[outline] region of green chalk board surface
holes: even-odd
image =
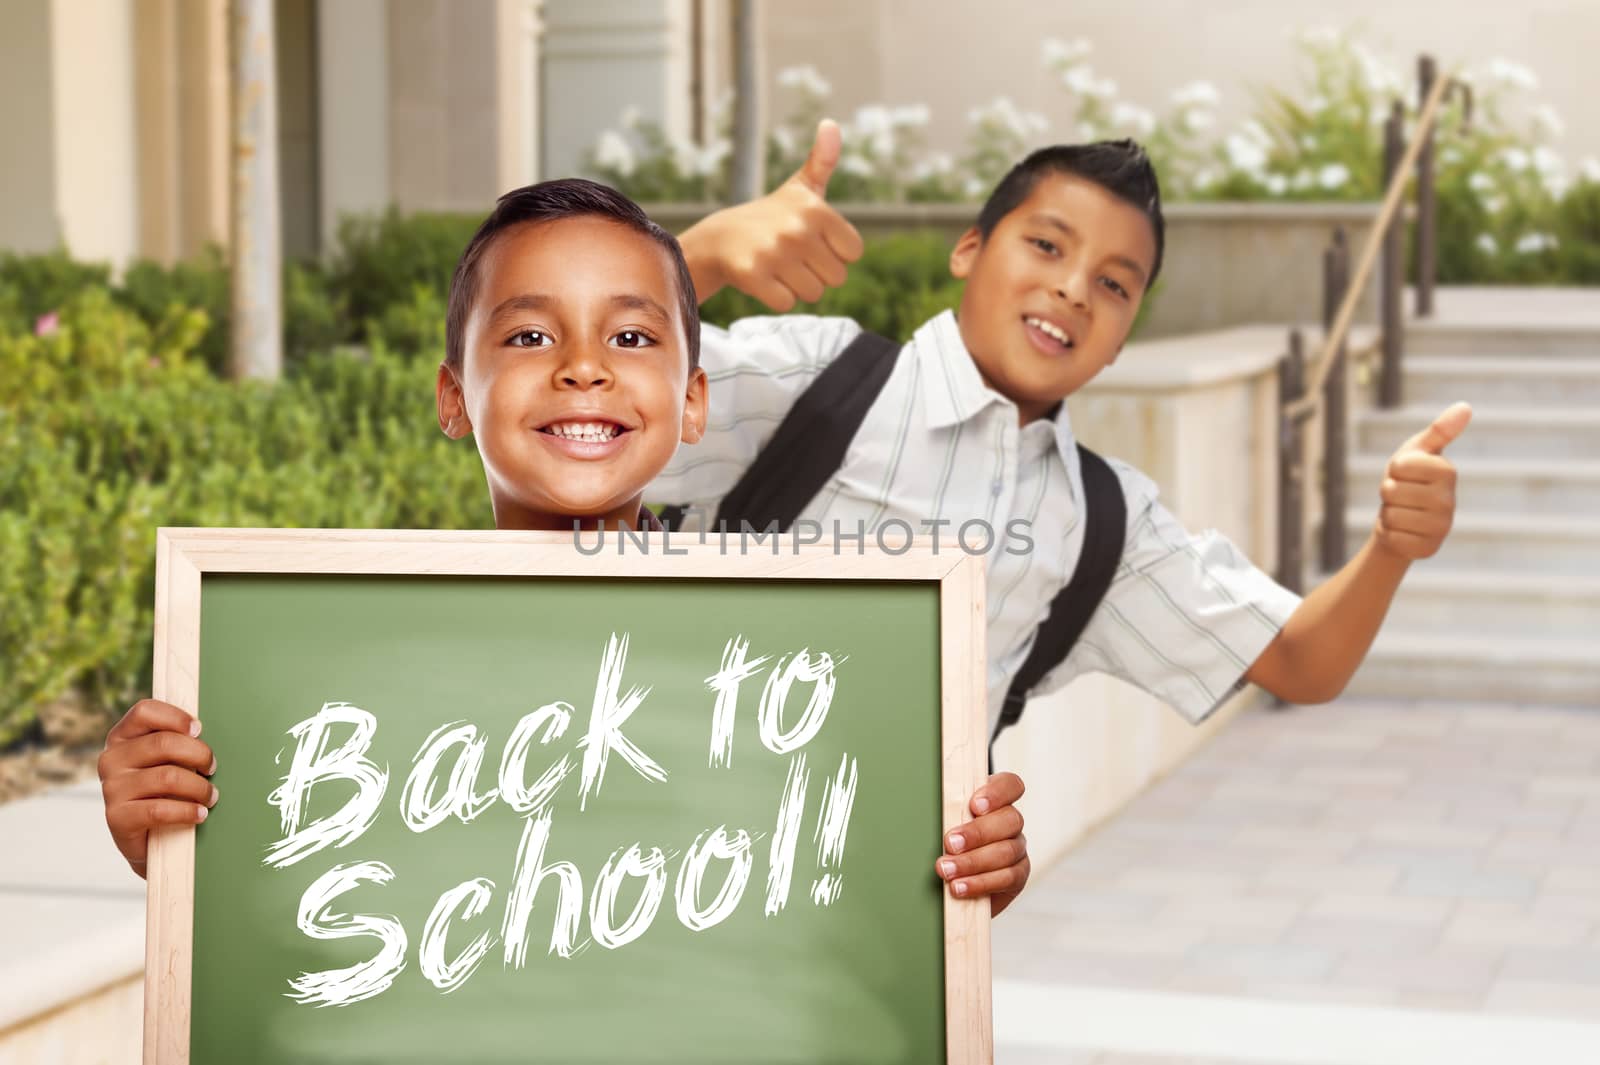
[[[636,580],[205,573],[201,587],[199,700],[204,738],[217,750],[220,802],[196,834],[190,1060],[197,1063],[606,1062],[944,1062],[946,1038],[942,893],[931,871],[940,836],[939,583],[924,581]],[[375,725],[362,756],[386,779],[371,824],[343,846],[301,844],[297,859],[285,862],[284,838],[340,815],[364,792],[340,769],[307,784],[305,769],[332,764],[357,727],[322,715],[341,704],[367,712]],[[525,787],[568,755],[570,771],[540,810],[523,814],[495,792],[505,746],[520,720],[553,703],[565,704],[566,730],[539,729],[527,746]],[[801,653],[831,656],[833,691],[820,727],[796,749],[771,750],[767,741],[793,742],[820,682],[798,678],[764,732],[759,708],[770,677]],[[545,817],[540,869],[527,918],[522,964],[507,962],[507,917],[530,822]],[[754,667],[737,688],[726,764],[712,765],[716,693],[709,685],[737,637]],[[313,925],[324,930],[361,922],[381,930],[318,939],[298,926],[307,892],[341,866],[368,870],[314,908]],[[707,861],[687,912],[704,915],[724,903],[720,921],[692,931],[680,913],[682,867],[720,826],[725,849]],[[403,967],[378,991],[372,966],[363,977],[317,977],[394,956],[397,928],[404,937]],[[416,757],[449,726],[463,739],[442,748],[430,783],[406,788]],[[578,900],[567,958],[551,946],[563,891]],[[450,779],[475,739],[482,763],[462,806]],[[593,723],[596,701],[615,711],[633,689],[649,689],[615,729]],[[733,906],[717,892],[744,858],[733,842],[747,833],[748,876]],[[435,937],[431,969],[422,960],[430,917],[443,895],[460,888]],[[601,943],[591,910],[607,862],[617,874],[600,916]],[[601,661],[627,646],[609,699]],[[585,785],[585,758],[604,746],[604,773]],[[481,938],[481,962],[449,967]],[[317,999],[353,987],[364,996],[339,1004]],[[666,779],[651,780],[626,755],[657,765]],[[793,839],[787,890],[777,890],[785,850]],[[788,794],[787,835],[778,812]]]

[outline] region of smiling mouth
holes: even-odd
[[[566,421],[554,422],[539,428],[539,432],[565,440],[588,443],[605,443],[630,430],[616,422],[589,420],[587,421]]]
[[[1071,350],[1075,345],[1071,335],[1049,321],[1033,316],[1024,316],[1023,320],[1026,325],[1052,341],[1064,350]]]

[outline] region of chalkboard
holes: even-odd
[[[570,534],[223,530],[162,530],[158,538],[156,696],[199,711],[223,798],[199,829],[168,830],[152,840],[145,1038],[147,1062],[313,1063],[486,1062],[976,1062],[990,1060],[987,903],[951,900],[931,871],[943,826],[965,820],[965,800],[984,774],[981,560],[922,542],[897,556],[781,544],[775,549],[626,539],[606,554],[580,553]]]

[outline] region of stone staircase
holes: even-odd
[[[1475,406],[1473,423],[1447,453],[1460,469],[1457,518],[1449,540],[1436,558],[1414,565],[1368,658],[1347,693],[1364,697],[1567,704],[1600,707],[1600,289],[1533,290],[1468,288],[1439,290],[1435,317],[1411,323],[1407,332],[1403,408],[1391,411],[1367,410],[1352,417],[1348,525],[1351,551],[1362,543],[1376,516],[1377,485],[1389,453],[1451,402],[1464,398]]]

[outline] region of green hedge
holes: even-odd
[[[155,330],[103,288],[89,287],[66,300],[52,336],[17,330],[0,335],[0,602],[0,747],[22,734],[41,706],[77,687],[109,717],[149,687],[155,529],[161,525],[480,528],[491,524],[480,467],[470,441],[448,441],[438,432],[432,398],[435,360],[397,357],[380,343],[365,360],[348,355],[310,355],[288,379],[275,385],[223,382],[206,370],[203,347],[212,325],[202,310],[169,311]]]

